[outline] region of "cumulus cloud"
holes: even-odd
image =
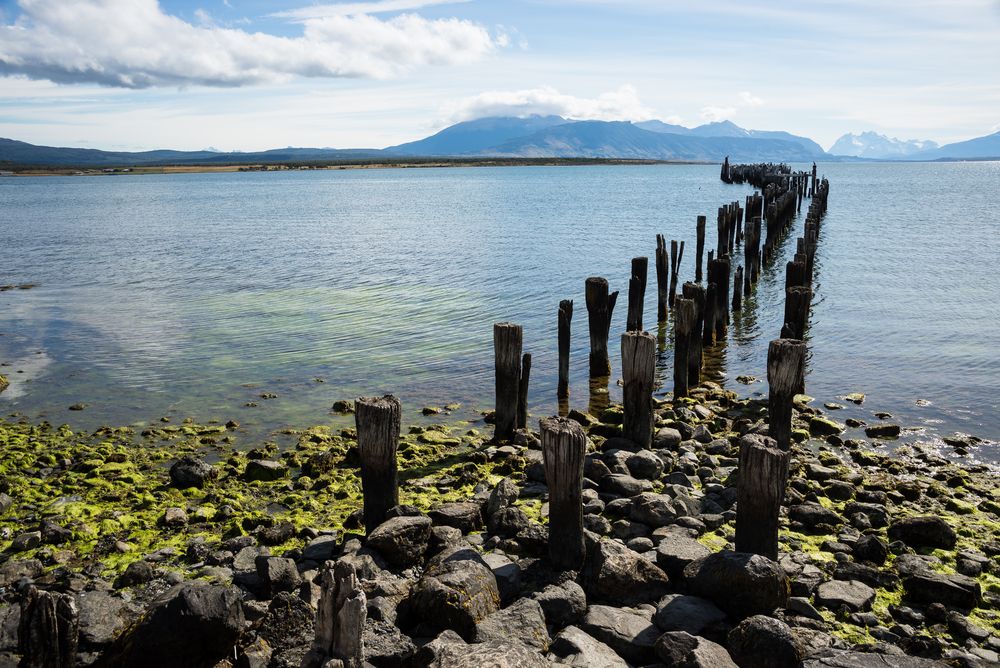
[[[720,107],[722,106],[704,106],[701,111],[701,117],[705,120],[712,122],[716,122],[728,119],[735,115],[738,109],[734,106]]]
[[[711,122],[716,122],[729,119],[736,115],[741,109],[759,107],[764,105],[764,101],[760,98],[747,91],[742,91],[737,94],[737,99],[735,103],[723,106],[721,105],[709,105],[701,108],[701,117],[705,120]]]
[[[487,91],[445,106],[444,114],[450,123],[493,116],[507,116],[524,117],[532,115],[556,115],[578,120],[647,120],[654,117],[654,111],[642,104],[634,87],[627,85],[613,91],[603,93],[594,98],[583,98],[561,93],[552,87],[543,87],[514,91]]]
[[[353,2],[330,4],[318,4],[274,13],[272,16],[300,20],[304,20],[334,16],[382,13],[414,10],[432,6],[466,3],[472,0],[379,0],[368,2]]]
[[[85,82],[129,88],[182,85],[235,86],[280,81],[295,77],[359,77],[388,78],[422,65],[454,65],[474,61],[500,47],[501,41],[479,24],[455,18],[430,20],[414,14],[401,14],[384,20],[368,13],[334,14],[302,19],[303,35],[286,37],[217,26],[201,14],[198,26],[163,12],[157,0],[18,0],[22,13],[14,24],[0,25],[0,74],[17,74],[60,82]]]

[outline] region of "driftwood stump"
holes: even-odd
[[[368,534],[385,521],[389,509],[398,505],[397,454],[400,433],[401,403],[394,395],[387,395],[383,397],[362,397],[357,399],[355,413],[358,447],[360,456],[365,528]]]
[[[586,279],[586,302],[588,313],[591,346],[589,363],[591,379],[610,376],[611,368],[608,350],[608,341],[612,316],[618,295],[617,291],[609,293],[608,281],[600,277],[591,277]]]
[[[621,339],[623,386],[623,435],[638,444],[643,448],[649,448],[651,444],[654,419],[652,401],[655,368],[656,338],[648,332],[626,332]]]
[[[755,553],[777,561],[778,549],[779,514],[787,481],[790,453],[779,448],[774,439],[759,434],[748,434],[740,440],[735,547],[737,552]]]
[[[648,257],[638,257],[631,260],[631,275],[629,283],[627,323],[626,330],[631,331],[641,331],[643,327],[643,308],[647,281]]]
[[[690,351],[692,344],[692,340],[698,336],[695,327],[697,320],[696,304],[694,300],[681,298],[676,301],[674,310],[675,336],[674,377],[674,399],[688,396],[689,384]]]
[[[507,322],[494,323],[495,385],[495,440],[506,440],[512,438],[517,426],[517,411],[522,360],[522,326]]]
[[[549,494],[549,554],[552,564],[559,569],[577,571],[582,567],[585,555],[582,496],[584,464],[587,439],[583,430],[577,422],[566,418],[552,417],[540,419],[541,445],[546,478]]]
[[[20,620],[18,630],[18,650],[22,657],[19,668],[75,668],[79,629],[78,615],[73,596],[40,590],[30,585],[24,592],[20,604]]]
[[[315,638],[312,648],[301,664],[303,668],[328,668],[331,664],[345,668],[361,668],[364,656],[362,635],[367,615],[367,603],[366,596],[359,583],[353,566],[349,562],[339,561],[331,568],[324,570],[321,576],[321,594],[317,612]]]
[[[788,452],[790,448],[792,413],[792,401],[796,393],[803,389],[806,352],[806,346],[803,341],[794,339],[778,339],[770,342],[768,350],[767,372],[769,387],[769,434],[783,452]]]

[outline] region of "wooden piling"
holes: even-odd
[[[579,571],[583,565],[585,554],[582,496],[584,467],[587,437],[581,426],[573,420],[559,417],[541,418],[539,425],[543,462],[549,496],[549,557],[553,566],[564,571]]]
[[[495,430],[494,439],[498,441],[512,438],[517,427],[517,411],[520,383],[523,330],[521,326],[513,323],[503,322],[494,324],[495,386]]]
[[[725,256],[712,260],[709,264],[709,281],[716,285],[714,308],[715,312],[714,316],[715,336],[716,340],[722,340],[725,335],[725,331],[728,324],[729,301],[730,265],[729,257]]]
[[[804,376],[806,352],[806,344],[800,340],[783,338],[770,341],[768,350],[767,373],[769,388],[769,416],[768,421],[770,437],[774,439],[781,451],[788,452],[790,448],[793,397],[804,388]]]
[[[705,237],[707,217],[702,215],[698,215],[696,221],[696,263],[695,282],[701,282],[703,277],[702,266],[702,259],[704,255],[705,245]]]
[[[744,279],[744,269],[742,265],[736,268],[733,288],[732,309],[734,312],[742,310],[742,291]]]
[[[702,339],[703,347],[708,347],[713,345],[715,339],[716,303],[716,283],[709,282],[706,289],[704,310]]]
[[[321,668],[334,664],[348,668],[362,668],[364,657],[362,637],[367,615],[367,598],[358,580],[354,567],[350,562],[341,560],[320,574],[320,598],[316,615],[315,638],[311,649],[302,662],[303,668]]]
[[[386,520],[388,511],[398,504],[397,461],[397,451],[400,433],[401,403],[394,395],[386,395],[382,397],[361,397],[356,400],[355,414],[358,448],[360,457],[363,494],[363,507],[366,535]]]
[[[740,439],[735,540],[736,552],[758,554],[776,561],[778,557],[778,541],[779,515],[787,481],[790,453],[781,450],[774,439],[758,434],[748,434]]]
[[[666,247],[666,241],[664,235],[656,234],[656,240],[655,263],[657,283],[657,316],[658,322],[664,322],[667,318],[668,308],[669,262]]]
[[[695,302],[695,323],[691,333],[688,358],[688,381],[689,387],[697,386],[701,381],[701,370],[703,362],[703,335],[702,337],[706,297],[706,288],[698,283],[686,282],[682,288],[683,297]]]
[[[611,368],[608,350],[608,341],[612,316],[618,295],[617,291],[609,294],[608,280],[600,277],[588,277],[586,281],[586,302],[588,313],[591,346],[589,364],[591,378],[596,378],[610,376]]]
[[[796,260],[786,263],[785,289],[788,289],[793,287],[804,286],[808,285],[806,273],[806,262]]]
[[[517,415],[517,429],[525,429],[527,426],[527,417],[528,395],[532,357],[530,353],[524,353],[522,357],[518,392]]]
[[[623,410],[624,414],[623,429],[624,436],[636,443],[642,448],[649,448],[651,444],[654,418],[653,414],[652,397],[655,369],[656,341],[654,336],[646,332],[629,331],[623,334],[621,340],[623,391]]]
[[[569,398],[569,362],[571,338],[571,326],[573,311],[573,300],[562,300],[559,305],[558,316],[558,380],[557,397],[561,399]]]
[[[673,308],[676,295],[676,290],[679,277],[679,268],[683,259],[684,249],[684,241],[680,241],[679,246],[677,241],[671,240],[671,265],[669,295],[669,306]]]
[[[629,283],[627,320],[626,331],[641,331],[643,327],[643,306],[647,280],[648,257],[636,257],[631,260],[631,275]]]
[[[696,304],[694,299],[678,299],[675,307],[674,384],[674,400],[688,395],[689,387],[692,339],[697,338],[699,334],[695,329],[697,318]]]
[[[786,289],[783,338],[803,339],[808,322],[812,293],[811,289],[805,286],[797,286]]]
[[[18,651],[22,656],[19,666],[23,668],[73,668],[77,665],[76,658],[79,632],[78,613],[72,595],[45,591],[30,585],[21,594],[18,631]]]

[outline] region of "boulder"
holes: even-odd
[[[294,560],[287,558],[264,556],[258,556],[255,561],[256,572],[260,582],[265,598],[272,598],[280,592],[291,592],[298,588],[301,582],[301,577],[298,571]]]
[[[309,649],[315,637],[315,614],[312,608],[296,594],[289,592],[280,592],[270,601],[264,614],[253,626],[255,633],[266,642],[276,659],[272,665],[302,665],[302,661]]]
[[[475,640],[478,643],[493,641],[515,640],[541,652],[547,651],[551,640],[546,627],[546,621],[541,607],[538,602],[532,599],[525,598],[519,600],[510,606],[491,614],[476,625]]]
[[[734,617],[741,618],[757,614],[766,614],[786,605],[790,589],[789,580],[783,569],[775,562],[763,556],[724,550],[692,562],[684,570],[684,579],[690,593],[711,600],[721,609]]]
[[[365,663],[378,668],[385,668],[409,665],[410,659],[417,653],[417,648],[414,642],[391,623],[367,618],[362,634]]]
[[[655,564],[643,558],[622,544],[608,539],[588,541],[587,551],[583,573],[584,588],[595,600],[624,605],[632,605],[657,601],[669,590],[669,580],[667,574]]]
[[[665,494],[658,494],[650,492],[644,492],[635,496],[632,500],[629,517],[632,521],[639,522],[654,528],[665,526],[671,523],[680,515],[685,514],[683,510],[679,511],[673,498]]]
[[[487,517],[491,517],[497,512],[502,509],[512,506],[519,496],[520,490],[517,484],[509,478],[504,478],[495,486],[490,495],[487,503],[486,510]]]
[[[613,649],[620,656],[635,665],[642,665],[653,662],[654,657],[654,645],[661,632],[647,617],[628,610],[601,605],[591,605],[579,626],[582,630]]]
[[[628,664],[608,646],[575,626],[568,626],[555,637],[550,648],[551,654],[559,657],[559,664],[575,666],[582,668],[629,668]]]
[[[120,668],[169,668],[182,665],[194,668],[210,668],[233,654],[233,649],[243,629],[244,617],[237,589],[207,584],[190,582],[174,586],[153,603],[141,620],[120,636],[102,656],[98,665]]]
[[[179,489],[196,488],[203,488],[206,483],[217,476],[217,471],[212,466],[200,459],[192,456],[185,456],[173,464],[169,471],[172,486]]]
[[[112,642],[139,613],[137,608],[123,599],[100,590],[81,592],[75,596],[79,625],[79,639],[82,646],[92,651],[97,651]]]
[[[741,668],[771,668],[775,666],[798,666],[802,656],[789,627],[783,621],[763,615],[754,615],[744,620],[728,634],[727,643],[731,654]]]
[[[870,438],[889,439],[898,438],[901,432],[901,426],[897,424],[878,424],[865,427],[865,435]]]
[[[656,560],[658,565],[666,571],[671,578],[680,578],[685,567],[693,561],[710,555],[711,551],[705,546],[692,538],[676,533],[670,533],[661,540],[656,549]]]
[[[521,643],[504,640],[492,640],[488,642],[472,645],[453,643],[446,643],[436,647],[436,656],[428,668],[550,668],[551,664],[539,653]]]
[[[482,526],[481,507],[479,503],[471,502],[454,502],[442,504],[428,513],[434,524],[453,527],[465,533],[476,530]]]
[[[618,473],[613,473],[606,476],[599,481],[601,491],[620,497],[631,497],[648,490],[652,487],[651,482],[644,480],[639,480],[629,475]]]
[[[581,586],[571,579],[561,583],[548,585],[540,592],[536,593],[533,597],[541,606],[547,623],[555,628],[561,628],[576,623],[585,615],[587,608],[586,596]]]
[[[655,643],[655,651],[658,658],[667,666],[678,668],[737,668],[726,649],[720,645],[701,637],[693,635],[683,631],[671,631],[660,636]]]
[[[313,561],[321,563],[333,559],[340,553],[339,536],[335,534],[328,535],[320,535],[310,541],[302,550],[302,559]]]
[[[496,580],[502,603],[506,604],[514,600],[520,592],[522,570],[518,564],[502,554],[495,552],[482,554],[482,558],[493,573]]]
[[[869,562],[876,565],[883,565],[889,554],[888,544],[877,535],[864,535],[856,541],[852,549],[852,552],[856,560]]]
[[[788,515],[790,520],[801,524],[810,531],[830,529],[836,528],[844,523],[844,519],[835,512],[817,503],[803,503],[789,507]]]
[[[706,599],[694,596],[678,594],[670,594],[661,599],[657,606],[657,610],[653,617],[653,622],[663,631],[682,631],[695,635],[700,635],[704,630],[721,623],[726,619],[726,614],[710,601]]]
[[[368,536],[367,546],[378,551],[390,565],[402,568],[407,568],[422,563],[431,534],[432,522],[428,516],[399,516],[390,518],[374,529]]]
[[[629,471],[635,478],[645,480],[658,480],[662,475],[664,468],[663,461],[655,454],[648,450],[642,450],[627,458],[625,463]]]
[[[147,583],[152,580],[155,574],[152,565],[143,560],[138,560],[129,564],[119,577],[115,581],[115,588],[130,587]]]
[[[475,636],[477,624],[499,609],[500,598],[496,580],[490,568],[475,550],[467,546],[458,545],[447,549],[431,559],[423,575],[402,607],[401,614],[404,630],[407,624],[413,625],[422,622],[433,628],[454,630],[463,638],[470,642]]]
[[[901,654],[884,654],[837,650],[830,649],[810,657],[802,663],[802,668],[946,668],[948,664],[940,661]]]
[[[958,574],[947,575],[928,570],[922,570],[914,573],[904,580],[904,591],[906,599],[914,602],[927,604],[940,603],[946,606],[964,609],[970,609],[978,606],[982,601],[982,592],[980,583],[972,578]]]
[[[935,516],[920,516],[904,518],[892,523],[889,527],[888,532],[889,539],[893,541],[899,540],[911,547],[920,547],[950,549],[954,547],[957,541],[957,536],[955,532],[942,518]]]
[[[243,477],[247,481],[254,481],[269,482],[278,480],[285,477],[288,472],[288,466],[282,462],[267,460],[250,460],[246,466]]]
[[[833,580],[820,584],[816,590],[815,597],[816,603],[837,612],[841,606],[845,606],[853,612],[870,610],[876,595],[875,590],[862,582],[854,580],[847,581],[841,580]]]

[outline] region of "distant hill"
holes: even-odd
[[[425,139],[386,148],[384,152],[396,155],[423,156],[462,155],[480,152],[514,138],[529,135],[546,128],[571,122],[559,116],[541,116],[535,115],[524,118],[506,117],[492,117],[457,123]]]
[[[925,160],[953,159],[966,160],[1000,159],[1000,131],[989,135],[972,139],[965,141],[948,144],[932,150],[920,152],[911,157],[916,159]]]
[[[648,131],[661,133],[687,135],[691,134],[691,129],[680,125],[670,124],[657,120],[650,120],[648,121],[636,122],[634,125]]]
[[[848,133],[839,138],[830,149],[829,153],[833,155],[878,159],[895,159],[908,157],[923,151],[937,149],[938,145],[934,142],[929,140],[901,140],[874,132],[870,131],[857,134]]]

